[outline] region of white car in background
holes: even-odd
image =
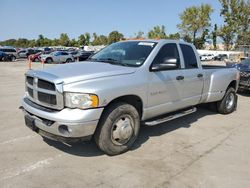
[[[209,61],[214,59],[214,55],[212,54],[204,54],[200,56],[200,60],[203,61]]]
[[[40,56],[42,61],[44,61],[46,63],[69,63],[74,61],[74,59],[73,55],[70,54],[66,52],[62,51],[56,51],[54,52],[53,52],[49,54],[44,54]]]

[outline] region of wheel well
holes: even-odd
[[[236,80],[232,81],[228,86],[228,88],[232,87],[233,88],[236,90],[237,84]]]
[[[140,116],[140,118],[142,117],[143,109],[143,103],[140,97],[139,97],[135,95],[125,95],[127,96],[122,96],[115,99],[110,102],[105,108],[107,108],[111,105],[118,102],[122,102],[127,103],[135,107],[137,110]]]

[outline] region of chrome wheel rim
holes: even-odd
[[[129,115],[125,115],[123,116],[122,116],[116,120],[112,127],[111,134],[111,139],[114,144],[119,145],[123,145],[127,143],[131,138],[134,132],[134,122],[131,116]]]
[[[230,93],[227,98],[226,101],[226,107],[229,111],[233,106],[234,104],[234,100],[235,98],[233,93]]]

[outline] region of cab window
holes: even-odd
[[[197,61],[196,56],[192,47],[188,45],[182,44],[180,44],[180,48],[181,48],[184,60],[185,68],[187,69],[191,69],[198,68],[198,64]]]
[[[170,43],[166,44],[162,47],[153,61],[153,64],[159,64],[163,63],[166,59],[173,58],[177,59],[178,63],[178,68],[180,68],[179,54],[177,46],[175,43]]]

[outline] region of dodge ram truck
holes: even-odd
[[[135,40],[133,41],[123,41],[111,44],[92,56],[87,61],[55,66],[40,70],[29,70],[25,75],[25,85],[26,91],[21,103],[24,114],[25,124],[34,131],[44,137],[63,142],[71,142],[88,140],[93,137],[99,148],[108,155],[116,155],[125,152],[131,148],[137,138],[141,124],[152,126],[192,113],[196,111],[196,105],[203,103],[212,103],[220,114],[231,114],[237,107],[237,92],[240,75],[238,69],[215,66],[202,66],[198,53],[192,44],[173,40]]]

